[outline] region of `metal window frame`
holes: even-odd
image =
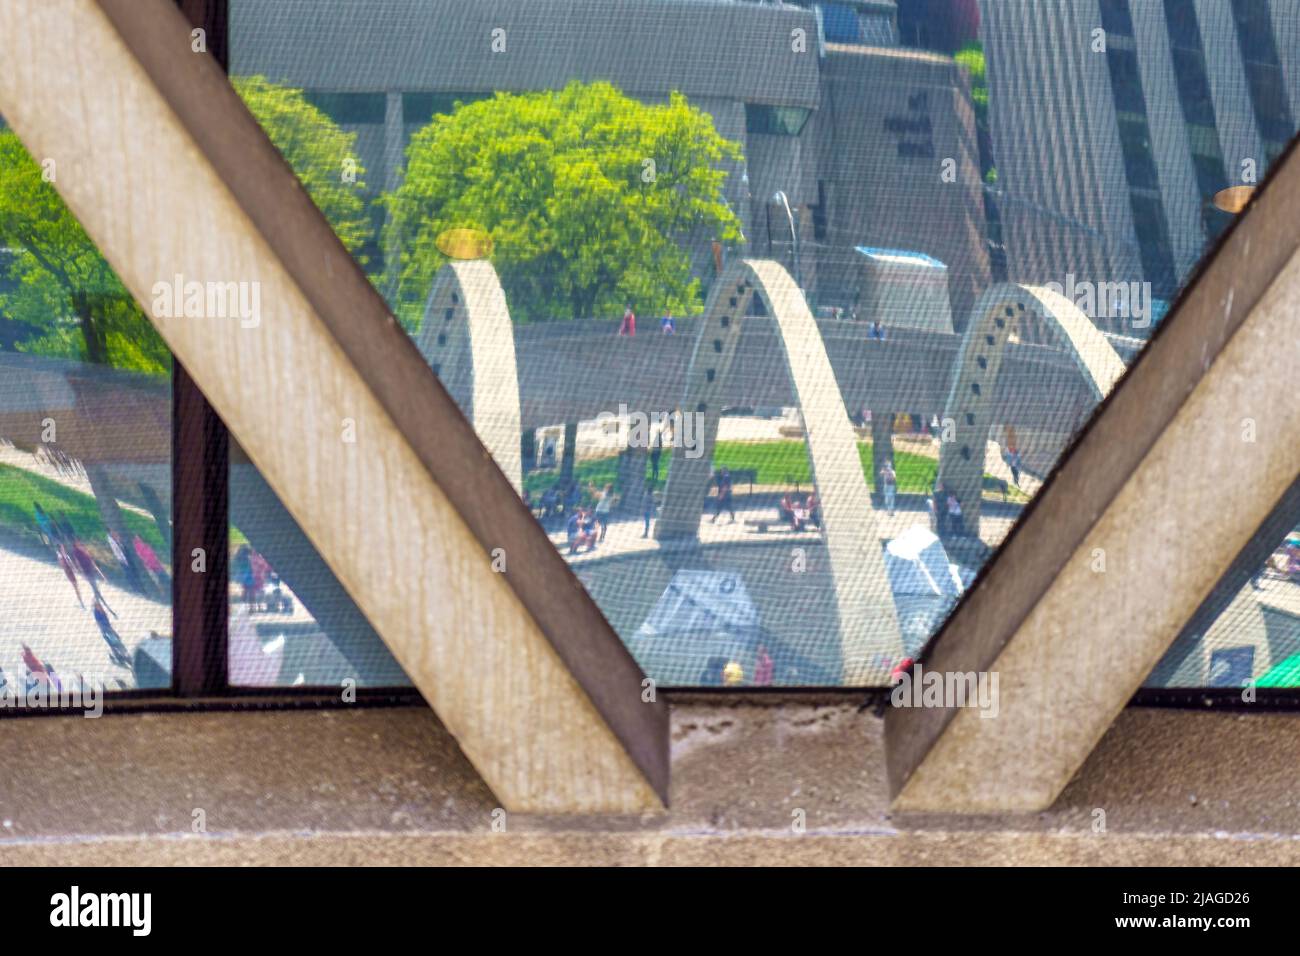
[[[1193,362],[1170,355],[1167,347],[1163,353],[1153,347],[1173,337],[1170,329],[1178,328],[1174,320],[1186,310],[1196,317],[1183,323],[1208,322],[1204,307],[1199,314],[1191,304],[1199,298],[1204,299],[1215,291],[1213,278],[1206,282],[1206,277],[1213,269],[1220,251],[1231,247],[1234,242],[1250,242],[1238,235],[1244,230],[1242,223],[1264,222],[1264,239],[1268,238],[1269,221],[1275,229],[1279,214],[1274,212],[1268,221],[1243,217],[1224,238],[1219,249],[1208,255],[1197,278],[1180,297],[1174,313],[1162,326],[1151,346],[1161,357],[1152,359],[1145,352],[1135,368],[1139,370],[1155,368],[1135,377],[1137,381],[1181,381],[1188,391],[1199,378]],[[199,485],[206,490],[214,480],[224,482],[224,468],[213,468],[214,463],[224,465],[228,452],[222,445],[227,441],[220,421],[210,409],[196,403],[197,392],[187,374],[178,365],[179,397],[174,400],[185,409],[178,419],[183,422],[202,421],[220,430],[185,429],[186,440],[203,444],[201,461],[205,467],[204,479]],[[1253,287],[1253,292],[1241,297],[1236,312],[1229,308],[1220,328],[1206,332],[1207,351],[1203,353],[1201,373],[1205,370],[1263,294],[1267,279],[1276,274],[1280,267],[1274,250],[1273,255],[1262,254],[1245,266],[1243,271],[1249,273],[1243,284]],[[190,503],[179,509],[175,521],[178,527],[177,541],[183,540],[179,531],[182,521],[189,532],[199,528],[196,538],[187,539],[185,545],[194,540],[219,543],[218,553],[224,561],[226,530],[224,496],[219,493],[214,498]],[[220,609],[218,629],[224,629],[226,605],[225,573],[209,576],[207,580],[217,578],[222,585],[219,596],[214,585],[177,596],[178,604],[184,600],[186,628],[184,646],[188,647],[193,635],[212,637],[212,609],[214,605]],[[1095,445],[1098,433],[1104,433],[1108,423],[1113,431],[1120,414],[1113,409],[1118,403],[1113,395],[1103,407],[1057,471],[1058,480],[1071,480],[1090,463],[1089,440]],[[224,654],[219,658],[212,653],[219,644],[219,639],[211,643],[201,642],[199,646],[207,653],[207,662],[193,665],[185,679],[183,696],[197,702],[209,697],[212,684],[211,664],[218,661],[224,671]],[[1147,422],[1142,431],[1148,447],[1160,434],[1178,407],[1176,400],[1174,405],[1164,407],[1160,421]],[[960,627],[953,622],[963,622],[973,614],[969,609],[973,602],[969,598],[961,606],[940,635],[936,645],[941,648]],[[1095,508],[1100,509],[1109,503],[1118,489],[1103,481],[1089,496]],[[226,6],[221,0],[195,0],[181,3],[193,17],[194,8],[201,7],[200,13],[205,18],[215,16],[213,8]],[[1300,169],[1294,147],[1277,165],[1273,177],[1260,193],[1269,196],[1269,187],[1274,184],[1278,173],[1288,167]],[[988,581],[998,574],[1004,576],[1015,571],[997,572],[997,568],[1008,562],[999,560],[992,562],[981,581],[982,586],[988,586]],[[288,697],[279,688],[270,688],[261,693],[247,693],[248,697]],[[1115,395],[1130,394],[1142,386],[1122,384]],[[1017,526],[1008,543],[1024,538],[1022,524]],[[1274,516],[1288,506],[1286,497],[1275,506]],[[1025,521],[1041,507],[1039,498],[1025,517]],[[1215,598],[1212,594],[1202,604],[1203,609]],[[1044,496],[1057,483],[1053,481],[1044,490]],[[1014,609],[1004,623],[1010,622],[1017,613]],[[201,18],[202,23],[215,23],[220,21]],[[1252,209],[1252,214],[1258,214],[1258,201]],[[179,669],[176,678],[179,689],[181,683]],[[1131,374],[1124,380],[1127,384],[1135,376]],[[1023,607],[1019,609],[1022,617],[1028,610]],[[1243,556],[1250,549],[1248,544],[1242,551]],[[780,689],[777,693],[789,693],[789,689]],[[178,553],[188,559],[188,551]],[[176,458],[180,458],[175,447],[173,453]],[[1226,585],[1222,582],[1217,590],[1222,590]]]

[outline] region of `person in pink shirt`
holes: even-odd
[[[752,684],[756,686],[768,686],[772,684],[774,677],[774,663],[765,645],[758,647]]]
[[[138,535],[133,535],[132,540],[133,549],[153,579],[156,586],[163,588],[167,579],[167,574],[165,568],[150,545]]]
[[[636,333],[636,317],[630,305],[626,307],[617,335],[622,336],[634,337]]]

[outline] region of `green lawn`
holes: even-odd
[[[784,439],[766,442],[718,441],[715,448],[714,467],[726,467],[732,471],[753,469],[758,472],[754,484],[782,487],[798,484],[806,489],[811,483],[811,474],[805,441]],[[896,449],[893,459],[901,494],[928,494],[932,489],[937,469],[937,460]],[[617,476],[617,454],[578,463],[575,467],[575,477],[584,489],[590,481],[600,487],[613,482],[616,492],[622,492]],[[524,480],[525,490],[538,496],[556,481],[556,472],[543,471],[530,473]],[[858,449],[864,473],[870,485],[872,445],[870,441],[858,441]],[[661,462],[660,482],[666,479],[670,456],[665,454]],[[1009,492],[1009,500],[1022,502],[1028,499],[1013,487]],[[984,483],[986,491],[994,486],[995,479],[986,474]],[[748,485],[741,483],[738,490],[746,490]]]
[[[48,514],[65,516],[80,539],[99,545],[104,542],[106,534],[94,496],[73,490],[56,481],[14,466],[0,464],[0,526],[8,530],[28,533],[35,536],[37,532],[33,504],[38,502]],[[123,520],[129,531],[138,535],[152,547],[165,562],[170,560],[164,551],[162,539],[153,520],[123,509]]]

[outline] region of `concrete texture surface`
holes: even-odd
[[[999,865],[1294,864],[1300,861],[1300,793],[1294,777],[1300,762],[1300,714],[1127,709],[1050,811],[1031,815],[964,817],[889,812],[880,717],[841,691],[815,695],[711,695],[701,692],[673,696],[673,775],[668,813],[621,817],[493,815],[498,805],[431,711],[421,708],[170,714],[5,719],[0,728],[0,864],[720,864]],[[197,809],[203,811],[207,832],[192,832]],[[806,828],[794,832],[800,809]]]

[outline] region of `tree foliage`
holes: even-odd
[[[364,169],[356,152],[356,134],[344,130],[323,111],[311,103],[301,90],[273,83],[260,76],[232,78],[232,85],[272,142],[283,156],[344,245],[363,267],[367,264],[362,250],[372,233],[365,195]]]
[[[701,309],[699,281],[693,277],[685,240],[695,236],[732,243],[740,240],[740,223],[723,199],[724,163],[741,159],[741,147],[719,136],[710,117],[675,92],[666,104],[647,105],[626,96],[610,84],[572,82],[562,90],[519,94],[499,93],[490,99],[458,104],[452,114],[437,116],[411,139],[403,184],[387,199],[389,210],[384,246],[401,250],[397,271],[399,312],[409,325],[417,325],[435,273],[446,260],[435,244],[440,233],[455,228],[480,229],[491,235],[495,262],[514,316],[527,320],[618,314],[628,302],[641,312],[693,313]]]
[[[154,328],[60,197],[45,171],[28,153],[12,130],[0,128],[0,247],[9,251],[0,264],[8,272],[0,281],[0,320],[24,332],[15,344],[22,351],[120,367],[151,374],[166,374],[170,367],[169,352]],[[355,182],[344,176],[345,161],[355,157],[355,134],[346,133],[295,89],[278,86],[258,76],[233,81],[248,108],[289,163],[350,251],[357,254],[372,232],[362,192],[364,170],[357,163]],[[48,166],[54,178],[71,173]]]

